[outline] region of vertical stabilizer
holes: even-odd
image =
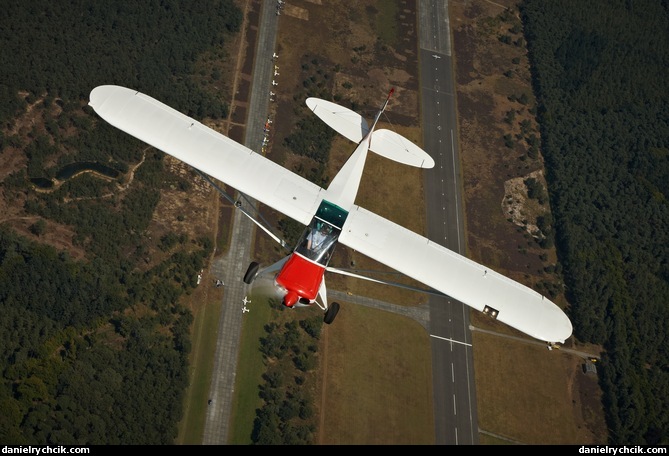
[[[380,117],[386,108],[391,97],[395,90],[392,87],[384,103],[376,115],[372,124],[365,136],[361,140],[353,153],[339,171],[330,184],[327,190],[327,199],[348,211],[353,205],[356,198],[372,136],[376,125]]]

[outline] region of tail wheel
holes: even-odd
[[[251,284],[255,278],[258,272],[259,267],[259,263],[255,262],[251,262],[244,276],[243,281],[247,284]]]
[[[339,303],[335,302],[333,302],[328,308],[325,314],[324,319],[324,323],[329,324],[331,324],[334,320],[338,312],[340,307]]]

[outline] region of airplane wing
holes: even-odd
[[[349,213],[339,238],[339,242],[479,311],[489,313],[498,320],[537,339],[554,343],[563,343],[572,333],[572,323],[559,307],[535,291],[488,268],[454,252],[384,218],[358,206],[354,206]]]
[[[195,120],[144,94],[124,87],[107,85],[97,87],[91,92],[89,103],[100,117],[121,130],[160,150],[169,154],[212,177],[306,225],[311,221],[325,192],[320,187]]]

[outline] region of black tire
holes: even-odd
[[[259,267],[259,263],[255,262],[251,262],[244,276],[243,281],[247,284],[251,284],[257,275]]]
[[[338,312],[340,307],[339,303],[335,302],[333,302],[328,308],[325,314],[324,319],[324,323],[329,324],[331,324],[334,320]]]

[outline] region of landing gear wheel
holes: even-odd
[[[340,307],[339,303],[335,302],[333,302],[328,308],[325,314],[324,319],[324,323],[329,324],[331,324],[334,320],[338,312]]]
[[[258,272],[259,267],[259,263],[255,262],[251,262],[244,276],[243,281],[247,284],[251,284],[255,278]]]

